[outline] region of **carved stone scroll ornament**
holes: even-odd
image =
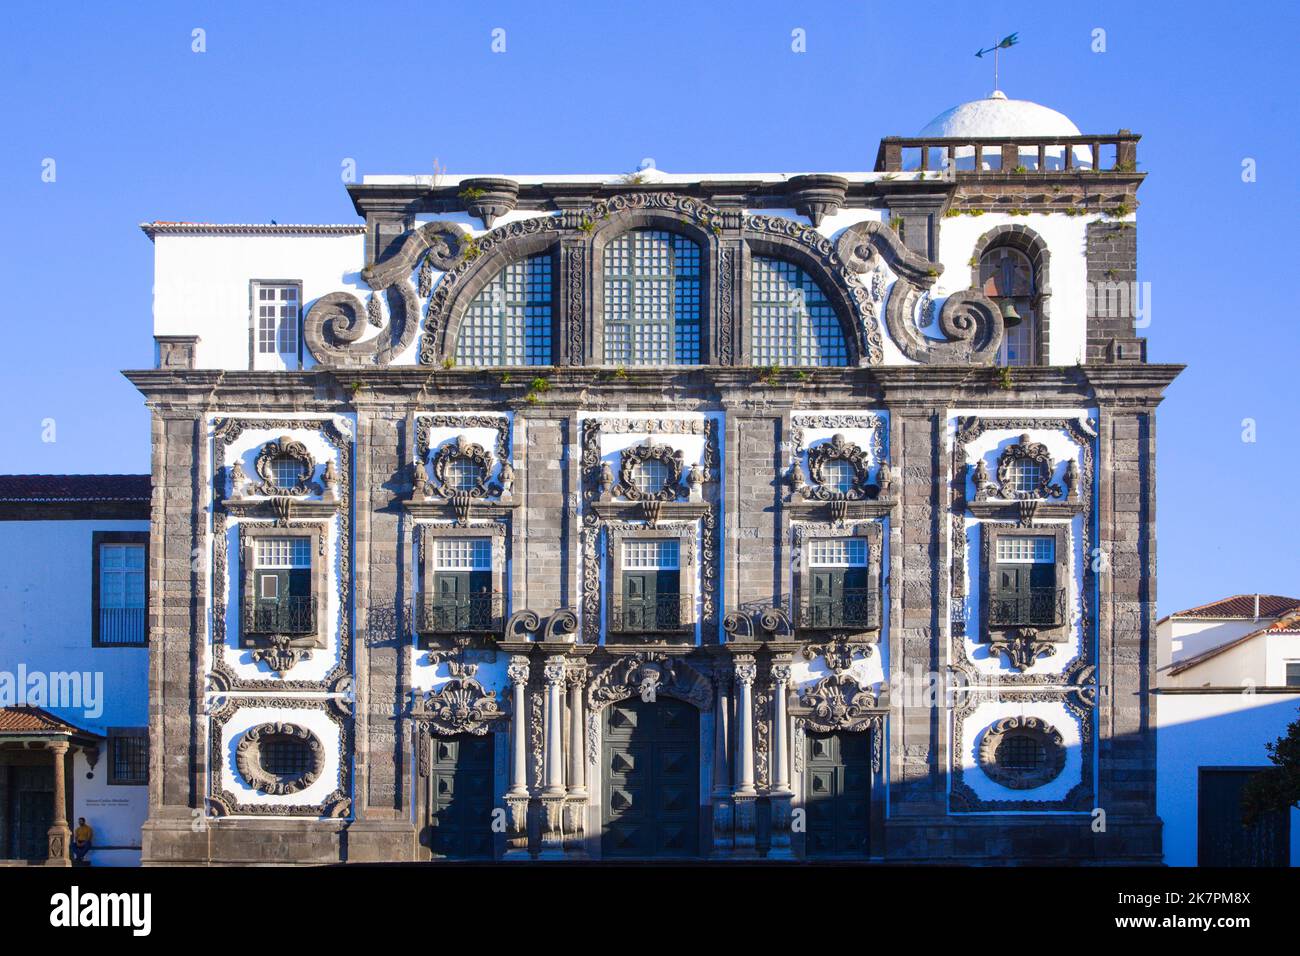
[[[1010,664],[1022,673],[1028,670],[1038,658],[1048,656],[1055,653],[1059,642],[1040,638],[1039,629],[1031,627],[1023,627],[992,633],[988,647],[990,656],[995,657],[999,654],[1004,654]]]
[[[684,463],[682,451],[667,445],[646,443],[624,450],[621,454],[618,484],[613,488],[613,495],[623,497],[633,501],[647,500],[676,501],[681,494]],[[642,490],[636,482],[636,470],[648,461],[660,461],[668,467],[669,475],[660,489]]]
[[[435,268],[447,269],[465,254],[468,244],[467,236],[459,225],[436,220],[407,233],[401,246],[392,256],[363,270],[361,276],[374,292],[382,294],[387,304],[388,322],[375,336],[362,338],[378,316],[356,296],[348,292],[333,292],[319,298],[310,308],[304,321],[304,341],[317,361],[328,366],[387,365],[413,342],[419,326],[419,302],[409,276],[422,259]]]
[[[814,485],[804,490],[805,496],[817,500],[862,500],[877,490],[875,486],[868,486],[869,453],[847,439],[841,434],[837,433],[828,441],[816,445],[807,452],[809,469]],[[833,462],[844,462],[851,466],[855,475],[849,490],[843,491],[827,486],[826,466]]]
[[[1045,785],[1058,777],[1064,769],[1066,750],[1062,734],[1053,726],[1040,718],[1029,716],[1013,716],[996,721],[982,735],[978,749],[978,760],[981,768],[992,781],[1014,790],[1027,790]],[[1015,737],[1028,738],[1028,746],[1039,748],[1039,759],[1014,765],[999,753],[1001,748]]]
[[[1004,322],[998,306],[977,289],[973,288],[950,294],[939,314],[940,340],[923,334],[914,319],[921,297],[931,289],[944,267],[906,248],[894,230],[881,222],[862,222],[849,226],[840,236],[836,248],[850,269],[863,274],[883,261],[897,276],[886,305],[886,325],[894,342],[907,357],[920,363],[941,365],[992,365],[1004,335]]]
[[[315,469],[315,462],[305,444],[286,435],[266,443],[260,449],[254,462],[255,472],[263,480],[252,487],[252,493],[265,496],[302,496],[322,493],[322,488],[311,480]],[[286,459],[295,463],[299,470],[298,478],[293,485],[281,485],[274,471],[275,462]],[[232,467],[232,485],[235,485],[235,475]]]
[[[270,795],[283,795],[296,793],[309,787],[321,776],[325,765],[325,751],[319,739],[311,730],[292,723],[265,723],[253,727],[244,732],[236,745],[236,766],[243,779],[258,792]],[[261,748],[268,738],[289,738],[308,748],[309,760],[307,769],[297,777],[286,779],[264,770]]]
[[[1065,492],[1061,485],[1052,481],[1056,465],[1045,444],[1032,441],[1029,434],[1022,434],[1017,442],[1010,445],[1003,451],[998,460],[996,486],[1000,497],[1007,499],[1044,498],[1061,498]],[[1038,479],[1033,490],[1023,491],[1018,489],[1016,480],[1018,467],[1023,462],[1038,470]]]
[[[300,662],[311,658],[311,651],[300,647],[292,646],[292,638],[288,635],[275,634],[267,637],[268,645],[253,648],[250,653],[250,658],[253,663],[264,663],[281,678]]]
[[[412,719],[426,722],[434,733],[445,736],[460,734],[485,735],[490,728],[491,722],[502,716],[494,692],[486,691],[474,677],[461,677],[451,679],[416,702],[412,707]]]

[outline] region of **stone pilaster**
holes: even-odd
[[[53,740],[46,745],[52,756],[54,789],[53,797],[52,824],[48,831],[48,854],[47,865],[56,866],[70,866],[70,845],[71,831],[68,824],[66,802],[66,763],[69,746],[67,740]]]

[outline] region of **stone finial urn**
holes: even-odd
[[[485,228],[490,228],[496,219],[514,209],[517,203],[519,186],[515,181],[503,178],[475,178],[461,182],[458,195],[464,202],[468,212],[482,222]]]

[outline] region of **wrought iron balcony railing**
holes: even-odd
[[[247,602],[243,606],[242,629],[245,634],[261,635],[268,634],[287,634],[296,635],[316,633],[317,627],[317,604],[315,596],[295,596],[281,599],[275,603]]]
[[[989,626],[1017,627],[1054,627],[1064,623],[1066,610],[1066,593],[1063,587],[1030,588],[1029,593],[1012,598],[989,596],[988,621]]]
[[[627,600],[615,601],[611,609],[609,631],[618,634],[653,633],[672,633],[689,631],[694,629],[693,611],[694,607],[691,596],[680,594],[663,594],[647,600]]]
[[[453,598],[430,595],[424,596],[418,608],[417,629],[421,634],[498,634],[503,632],[504,596],[499,592],[484,592]]]
[[[143,645],[145,641],[146,608],[100,608],[99,613],[99,627],[97,642],[102,645]]]
[[[875,588],[845,589],[839,597],[807,596],[799,605],[796,627],[807,629],[865,629],[876,626],[878,597]]]

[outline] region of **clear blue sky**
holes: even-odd
[[[1138,157],[1150,178],[1139,194],[1139,279],[1152,284],[1151,360],[1190,366],[1170,391],[1159,417],[1159,603],[1162,614],[1234,592],[1300,593],[1300,458],[1297,387],[1300,334],[1289,287],[1297,270],[1297,105],[1300,13],[1295,3],[706,3],[316,3],[6,3],[0,70],[6,227],[0,236],[9,310],[4,336],[8,410],[0,419],[0,472],[144,472],[149,468],[149,422],[140,397],[116,370],[150,365],[152,248],[135,224],[155,218],[239,222],[346,222],[355,218],[340,179],[340,162],[353,157],[361,174],[426,172],[438,161],[447,172],[581,172],[631,169],[646,155],[667,171],[870,169],[881,135],[912,135],[938,112],[990,90],[990,68],[973,51],[1014,30],[1022,42],[1003,58],[1002,88],[1060,109],[1088,133],[1127,127],[1144,134]],[[491,30],[506,30],[506,53],[491,53]],[[794,28],[806,30],[807,53],[790,52]],[[1241,162],[1257,161],[1258,182],[1242,183]],[[42,161],[56,159],[57,182],[42,183]],[[190,51],[195,27],[206,30],[206,53]],[[1092,53],[1092,30],[1106,30],[1106,53]],[[55,419],[57,441],[42,442],[42,420]],[[1244,418],[1256,422],[1256,442],[1241,441]]]

